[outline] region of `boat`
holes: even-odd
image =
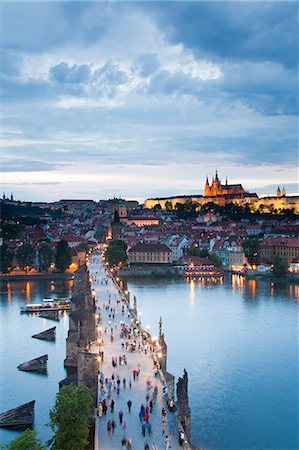
[[[52,311],[69,310],[71,307],[71,302],[69,301],[60,302],[52,301],[53,302],[48,302],[41,304],[35,303],[37,304],[28,304],[24,306],[21,307],[21,313],[31,313],[43,311]]]
[[[58,302],[69,302],[70,304],[70,298],[66,297],[64,298],[60,297],[62,298],[47,298],[47,297],[43,299],[43,302],[47,303]]]

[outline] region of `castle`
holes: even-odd
[[[286,195],[286,191],[284,187],[282,189],[278,188],[275,196],[271,196],[259,198],[257,194],[246,191],[241,184],[228,184],[227,177],[225,183],[226,184],[221,184],[217,170],[210,183],[207,176],[204,188],[204,194],[202,195],[197,194],[193,195],[183,195],[167,197],[150,198],[145,201],[145,207],[150,209],[158,205],[163,209],[167,209],[170,204],[173,209],[177,203],[184,204],[188,202],[194,202],[201,206],[210,202],[223,206],[229,203],[245,206],[247,203],[253,211],[263,207],[265,211],[273,209],[280,210],[291,208],[298,214],[299,212],[299,197],[295,195]]]
[[[249,193],[245,191],[241,184],[228,184],[226,176],[226,181],[224,185],[221,184],[221,180],[218,177],[217,169],[216,171],[215,178],[213,175],[212,181],[210,186],[209,181],[207,175],[204,191],[204,197],[216,197],[225,195],[236,196],[243,196],[249,194]]]

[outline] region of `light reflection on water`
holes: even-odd
[[[225,276],[222,284],[200,279],[179,280],[137,279],[128,281],[128,288],[132,296],[136,294],[138,307],[142,310],[143,323],[149,323],[152,334],[157,334],[159,317],[163,316],[163,326],[168,347],[168,370],[177,377],[182,375],[184,367],[189,372],[189,396],[192,413],[192,436],[194,444],[205,449],[299,449],[297,440],[298,356],[298,285],[277,281],[247,280],[240,275]]]

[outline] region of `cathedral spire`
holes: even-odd
[[[284,185],[282,191],[282,196],[286,196],[286,191]]]
[[[280,186],[278,186],[276,193],[276,195],[277,197],[281,197],[281,193]]]
[[[228,185],[228,181],[227,176],[226,174],[226,187]]]
[[[218,177],[218,173],[216,168],[215,181],[219,181]]]

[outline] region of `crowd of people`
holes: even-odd
[[[155,356],[155,345],[148,338],[148,333],[142,331],[131,318],[129,306],[122,295],[116,293],[113,297],[107,288],[107,300],[101,304],[99,311],[103,321],[108,319],[108,326],[104,328],[103,334],[109,336],[112,343],[117,332],[119,335],[120,348],[119,354],[111,356],[111,370],[106,365],[105,372],[99,369],[99,391],[98,412],[99,420],[106,420],[106,428],[108,436],[113,437],[116,428],[120,429],[121,440],[120,445],[122,450],[129,450],[133,447],[141,449],[139,442],[143,442],[144,450],[162,450],[161,441],[165,443],[165,450],[169,449],[172,440],[176,433],[176,427],[173,419],[168,421],[166,409],[163,405],[161,412],[161,418],[160,439],[156,419],[153,423],[152,418],[157,416],[159,385],[157,381],[159,373],[159,365]],[[153,355],[152,375],[147,377],[144,388],[144,401],[139,405],[133,405],[134,395],[130,393],[136,383],[141,389],[139,380],[142,369],[140,362],[133,369],[128,362],[130,353],[139,353],[145,355],[149,354]],[[140,439],[133,445],[132,430],[128,430],[127,421],[131,424],[135,417],[140,423]],[[171,413],[175,410],[174,400],[167,398],[167,388],[164,382],[160,393],[165,399],[165,405]],[[101,276],[102,268],[93,278],[94,283],[101,284],[108,284],[108,274]],[[127,396],[126,408],[119,407],[125,403],[118,400],[126,390]],[[179,435],[179,446],[184,445],[184,438],[182,430]]]

